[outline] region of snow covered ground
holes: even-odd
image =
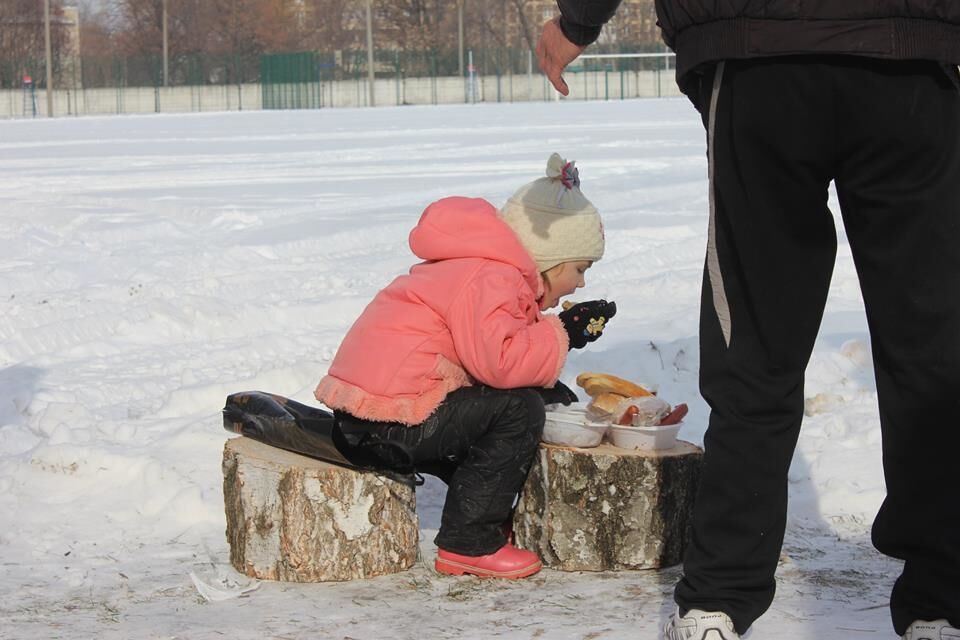
[[[0,594],[0,638],[328,638],[361,640],[463,638],[650,638],[672,608],[671,591],[679,570],[592,574],[549,571],[517,583],[437,576],[432,570],[433,540],[444,488],[433,480],[418,491],[424,560],[403,574],[342,584],[263,583],[241,597],[207,601],[194,584],[232,586],[232,595],[252,586],[229,568],[221,490],[222,404],[232,391],[262,389],[313,404],[312,389],[327,368],[343,333],[374,293],[412,263],[405,236],[429,201],[452,194],[486,197],[498,206],[520,185],[540,175],[551,150],[577,160],[585,192],[604,214],[609,252],[589,273],[583,297],[615,299],[620,311],[601,341],[571,356],[563,377],[569,384],[582,370],[603,370],[659,385],[662,397],[692,406],[681,437],[700,444],[707,411],[697,392],[697,311],[707,218],[705,139],[697,114],[681,98],[603,103],[559,103],[0,121]],[[791,517],[774,606],[754,627],[754,639],[893,638],[885,603],[899,564],[876,554],[869,543],[869,526],[883,495],[876,396],[864,312],[843,230],[824,324],[807,376],[808,415],[790,477]]]

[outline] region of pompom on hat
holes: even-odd
[[[605,246],[603,227],[598,211],[581,192],[578,172],[574,162],[568,162],[557,153],[553,153],[547,162],[546,176],[524,185],[513,194],[499,212],[501,217],[514,231],[522,244],[531,255],[541,273],[563,262],[584,260],[597,261],[603,256]]]

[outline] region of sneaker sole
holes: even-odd
[[[699,636],[688,636],[692,640],[727,640],[727,638],[739,638],[740,636],[729,635],[717,629],[707,629]],[[662,634],[662,638],[674,638],[687,637],[687,636],[677,635],[675,632],[672,636],[665,628]]]
[[[468,574],[480,577],[487,577],[509,579],[518,579],[530,576],[540,571],[542,567],[542,562],[538,560],[530,565],[510,571],[505,572],[501,572],[483,569],[470,565],[450,560],[441,560],[439,557],[435,562],[435,569],[440,573],[457,576]]]

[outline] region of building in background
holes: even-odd
[[[60,65],[58,78],[54,84],[60,88],[77,90],[82,88],[82,72],[80,28],[80,13],[77,5],[75,1],[64,3],[61,14],[55,18],[62,33],[61,50],[59,54]]]

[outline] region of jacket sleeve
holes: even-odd
[[[528,307],[535,304],[530,296],[526,298],[521,293],[527,287],[520,273],[503,270],[482,269],[479,273],[467,283],[448,309],[445,318],[458,356],[465,370],[478,382],[497,388],[515,388],[531,386],[551,386],[557,381],[566,359],[568,348],[568,335],[556,315],[539,316],[532,322],[528,317]]]
[[[655,7],[657,18],[657,24],[661,30],[661,35],[664,42],[671,50],[675,50],[675,42],[677,29],[673,19],[673,10],[672,3],[668,0],[655,0]]]
[[[567,39],[580,46],[586,46],[596,41],[600,34],[603,26],[613,17],[622,0],[558,0],[557,4],[561,14],[560,27]]]

